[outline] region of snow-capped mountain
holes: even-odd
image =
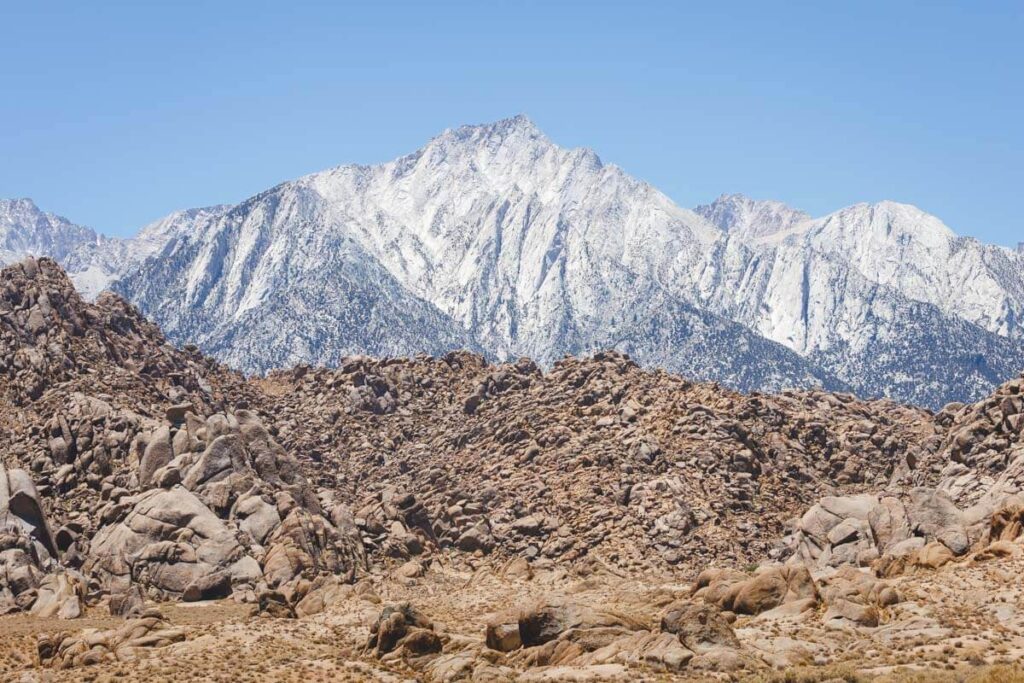
[[[189,339],[242,367],[259,371],[298,359],[330,364],[355,351],[389,354],[447,350],[454,345],[477,346],[502,359],[526,354],[548,364],[566,353],[583,353],[614,344],[631,348],[638,357],[749,388],[838,383],[788,349],[762,339],[743,326],[691,306],[662,283],[689,280],[692,289],[703,256],[720,230],[613,166],[605,166],[592,151],[559,149],[522,116],[487,126],[469,126],[445,132],[416,153],[377,167],[344,166],[280,185],[241,204],[184,237],[172,240],[162,254],[119,283],[118,288],[156,319],[173,338]],[[253,320],[265,321],[265,334],[255,334],[248,326]],[[678,312],[669,322],[653,323],[667,308]],[[388,303],[379,315],[372,310],[375,300]],[[304,305],[316,295],[316,308]]]
[[[96,240],[79,244],[63,258],[58,259],[67,270],[78,289],[88,298],[93,298],[101,291],[110,287],[113,282],[124,275],[133,271],[147,258],[157,253],[179,232],[200,229],[209,220],[225,212],[229,206],[214,206],[175,212],[142,228],[136,236],[128,239],[111,238],[100,235]]]
[[[83,244],[95,244],[101,237],[89,228],[74,224],[60,216],[40,210],[31,199],[17,199],[0,199],[0,263],[5,264],[19,260],[27,256],[47,255],[59,260]]]
[[[228,207],[215,207],[176,212],[143,228],[135,237],[129,239],[111,238],[98,233],[90,228],[77,225],[60,216],[40,210],[31,199],[0,200],[0,266],[16,262],[28,256],[50,256],[62,264],[80,292],[88,298],[92,298],[118,278],[134,269],[147,257],[159,251],[178,230],[188,230],[200,225],[202,220]]]
[[[1024,253],[958,237],[937,219],[911,206],[887,202],[852,206],[819,219],[778,202],[728,195],[691,212],[586,149],[561,149],[523,116],[445,131],[414,154],[378,166],[342,166],[278,185],[235,206],[178,213],[123,242],[97,237],[63,254],[73,273],[100,272],[90,286],[111,282],[179,342],[194,342],[235,366],[256,372],[301,361],[332,364],[351,352],[396,355],[470,347],[502,360],[526,354],[547,365],[561,357],[616,346],[643,362],[745,389],[820,386],[938,406],[947,401],[973,399],[1024,367]]]
[[[1021,339],[1024,305],[1024,261],[1019,253],[957,236],[937,219],[912,206],[888,202],[854,205],[819,219],[801,218],[780,209],[778,202],[757,202],[742,197],[724,196],[699,212],[714,217],[725,232],[723,241],[709,259],[699,289],[700,305],[738,322],[816,362],[866,395],[882,394],[934,406],[953,398],[972,398],[1024,367]],[[767,216],[766,227],[758,230],[748,216]]]

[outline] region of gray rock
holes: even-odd
[[[122,522],[104,527],[95,536],[92,543],[92,558],[86,569],[96,571],[108,588],[115,590],[125,590],[133,579],[171,593],[181,593],[193,582],[219,569],[229,568],[243,557],[243,550],[228,527],[190,491],[178,486],[170,490],[152,489],[126,501],[134,505]]]
[[[187,413],[192,410],[192,405],[189,403],[181,403],[170,407],[165,411],[165,416],[168,421],[173,424],[184,424]]]
[[[170,463],[174,457],[169,428],[161,427],[151,434],[139,465],[139,483],[144,487],[150,486],[153,482],[153,476],[155,472]]]
[[[969,541],[962,514],[946,493],[937,490],[926,488],[916,488],[911,493],[911,500],[908,512],[911,526],[916,534],[939,540],[958,556],[969,549]]]
[[[910,524],[905,506],[899,499],[892,497],[883,497],[875,508],[869,513],[868,521],[870,525],[880,552],[884,553],[894,545],[910,537]]]

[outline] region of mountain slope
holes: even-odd
[[[740,194],[724,194],[710,204],[696,207],[693,211],[702,216],[722,230],[747,240],[786,231],[811,218],[809,214],[789,207],[781,202],[769,200],[754,200]]]
[[[722,197],[698,211],[715,219],[731,240],[749,250],[748,263],[772,258],[777,263],[790,264],[807,254],[841,265],[871,285],[879,285],[909,300],[933,304],[946,316],[961,318],[997,335],[1019,338],[1024,330],[1024,254],[1002,247],[983,244],[971,238],[959,237],[938,219],[913,206],[891,202],[855,205],[818,219],[796,218],[803,214],[772,201],[758,201],[735,195]],[[770,337],[805,354],[814,348],[813,338],[804,343],[791,343],[780,336],[786,333],[750,319],[744,320]],[[755,305],[778,310],[792,295],[792,287],[771,293],[769,300]]]
[[[128,239],[111,238],[100,235],[95,241],[80,244],[58,261],[69,273],[77,288],[88,298],[93,298],[119,278],[134,271],[143,260],[158,253],[175,235],[199,229],[207,221],[227,210],[228,206],[215,206],[175,212],[142,228],[136,236]]]
[[[337,365],[344,356],[353,354],[406,355],[421,352],[441,354],[456,348],[476,348],[468,333],[432,305],[413,296],[357,244],[343,236],[324,233],[299,235],[302,244],[286,245],[293,220],[301,222],[308,205],[301,196],[291,196],[280,187],[219,215],[199,217],[212,222],[208,231],[178,231],[158,256],[115,285],[117,290],[129,292],[147,315],[167,326],[172,338],[195,343],[236,367],[258,372],[313,361]]]

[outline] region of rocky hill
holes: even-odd
[[[751,395],[641,367],[619,351],[561,360],[546,372],[529,360],[495,365],[468,351],[401,359],[348,356],[335,370],[304,366],[249,379],[190,348],[176,349],[134,308],[111,293],[87,303],[54,261],[27,260],[0,272],[0,601],[2,676],[76,677],[89,665],[98,673],[145,680],[225,675],[279,680],[300,675],[354,679],[624,680],[769,676],[775,667],[809,666],[821,677],[887,674],[900,665],[971,667],[1012,661],[1024,651],[1021,594],[1007,583],[1023,563],[1024,379],[1015,379],[978,404],[949,405],[941,413],[814,390]],[[973,620],[956,616],[964,590],[976,606]]]

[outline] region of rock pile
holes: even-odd
[[[287,618],[294,629],[364,627],[352,652],[370,666],[403,667],[428,680],[629,677],[640,669],[672,676],[749,669],[810,658],[806,650],[773,639],[779,623],[833,632],[884,633],[901,619],[932,636],[942,631],[908,604],[907,596],[938,569],[1024,558],[1024,378],[1009,383],[978,405],[950,405],[935,415],[913,407],[817,391],[746,395],[661,372],[644,371],[622,353],[605,352],[586,359],[565,358],[545,373],[529,360],[496,366],[468,352],[400,359],[348,358],[338,369],[297,368],[248,379],[206,358],[194,348],[175,349],[131,307],[111,294],[86,304],[54,262],[41,258],[0,271],[0,613],[72,620],[96,608],[127,622],[113,629],[47,634],[38,641],[38,663],[55,668],[125,663],[153,647],[182,646],[186,631],[145,608],[148,601],[248,603],[259,621]],[[634,577],[649,583],[650,593],[620,609],[612,606]],[[498,593],[516,602],[481,619],[481,605]],[[474,586],[488,576],[517,587],[512,593]],[[414,606],[429,595],[443,611]]]
[[[927,413],[888,402],[869,402],[819,392],[746,396],[663,373],[643,371],[622,354],[603,353],[586,360],[566,359],[545,375],[528,361],[494,368],[472,354],[453,353],[441,358],[376,360],[356,357],[337,370],[309,369],[274,373],[260,382],[284,448],[311,455],[310,477],[353,498],[356,520],[370,553],[403,558],[430,548],[517,555],[571,562],[592,554],[627,570],[696,566],[713,559],[743,562],[766,555],[788,519],[826,492],[854,491],[885,485],[894,474],[912,471],[924,448],[939,448],[935,430]],[[365,402],[367,390],[393,407],[383,411]]]

